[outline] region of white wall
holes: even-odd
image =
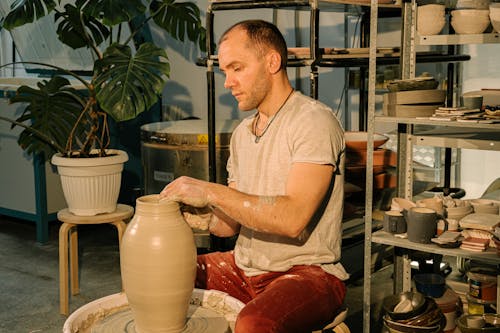
[[[463,63],[463,92],[475,91],[487,88],[494,89],[500,89],[500,63],[498,60],[498,54],[500,54],[500,45],[494,44],[488,45],[470,45],[464,47],[464,53],[471,55],[471,60]],[[475,198],[480,197],[491,182],[500,177],[500,152],[496,151],[489,151],[467,150],[462,150],[461,165],[461,175],[460,186],[466,190],[466,198]]]

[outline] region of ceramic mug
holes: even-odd
[[[406,216],[407,228],[407,232],[408,240],[413,242],[420,243],[431,243],[431,239],[436,235],[437,229],[437,222],[438,216],[435,210],[429,208],[423,207],[413,207],[408,210]]]
[[[402,213],[398,210],[391,210],[384,213],[383,226],[383,230],[390,233],[395,234],[400,234],[406,232],[407,228],[405,219]]]
[[[461,104],[468,109],[480,109],[482,108],[483,100],[483,96],[479,95],[464,95],[466,96],[461,96]]]

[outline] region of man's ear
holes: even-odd
[[[275,51],[271,51],[268,55],[268,61],[269,69],[271,74],[275,74],[280,70],[281,66],[281,57],[279,53]]]

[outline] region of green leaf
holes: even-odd
[[[134,18],[145,13],[146,7],[143,5],[142,0],[129,0],[125,1],[121,0],[79,0],[76,4],[83,3],[82,9],[86,14],[92,17],[101,18],[103,23],[108,26],[113,26],[120,23],[130,21]]]
[[[170,74],[170,68],[165,50],[148,42],[141,45],[136,54],[132,55],[130,47],[118,44],[113,44],[105,51],[103,59],[96,61],[94,70],[95,78],[93,82],[96,90],[96,97],[102,109],[112,116],[115,120],[120,121],[128,120],[149,109],[157,102],[160,95]]]
[[[97,19],[93,17],[81,12],[79,8],[69,4],[64,7],[65,11],[61,13],[56,13],[55,20],[58,25],[57,28],[57,33],[60,41],[74,49],[77,49],[83,47],[88,47],[93,44],[97,46],[107,39],[110,33],[109,29]]]
[[[56,150],[62,150],[55,146],[65,147],[71,131],[83,108],[83,97],[78,91],[71,87],[69,81],[65,78],[59,76],[55,76],[48,81],[44,80],[37,84],[38,88],[34,88],[27,86],[22,86],[17,90],[17,94],[9,100],[12,103],[26,103],[27,105],[20,117],[15,120],[32,127],[34,131],[26,129],[21,132],[18,141],[19,145],[28,153],[43,152],[46,157],[50,157]],[[83,125],[78,129],[76,134],[81,135],[84,131]],[[46,144],[52,142],[51,147]]]
[[[15,0],[11,6],[11,10],[5,18],[2,24],[5,29],[10,30],[23,25],[27,23],[31,23],[38,19],[47,15],[55,9],[56,5],[55,0]]]
[[[164,29],[173,37],[178,40],[183,41],[186,35],[190,41],[197,42],[202,51],[206,51],[206,30],[201,22],[200,11],[197,5],[192,2],[180,2],[176,3],[175,0],[153,0],[150,5],[150,10],[155,13],[153,19],[156,24]]]

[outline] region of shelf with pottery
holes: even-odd
[[[386,123],[394,123],[408,125],[415,125],[412,132],[413,140],[413,144],[446,148],[478,149],[483,150],[491,150],[500,151],[500,123],[484,123],[472,122],[450,121],[441,121],[431,120],[427,118],[423,119],[406,117],[406,118],[386,116],[380,116],[375,118],[375,122]]]
[[[368,121],[368,133],[374,133],[375,123],[390,123],[397,126],[398,136],[398,179],[397,196],[404,198],[413,198],[413,145],[424,145],[451,148],[461,148],[491,150],[500,150],[500,124],[496,123],[445,121],[439,121],[423,118],[380,116],[375,116],[374,97],[370,102],[370,93],[374,96],[375,86],[374,80],[375,65],[371,65],[370,69]],[[467,258],[496,265],[500,264],[500,258],[494,249],[478,252],[457,248],[448,248],[440,247],[436,244],[427,244],[413,242],[393,235],[384,231],[376,231],[366,235],[365,248],[365,254],[371,250],[372,244],[382,244],[394,247],[394,293],[412,290],[411,251],[419,251],[431,254],[438,254],[460,258]],[[401,43],[401,79],[415,79],[416,51],[416,45],[453,45],[499,43],[500,37],[498,33],[438,35],[419,35],[416,28],[416,20],[417,1],[404,2],[402,8],[402,17],[403,25]],[[371,275],[368,269],[370,262],[365,255],[364,312],[364,333],[370,332],[370,321],[371,287],[370,283]],[[370,211],[372,197],[367,194],[366,205],[366,231],[371,230],[373,220]],[[376,25],[370,35],[371,56],[370,61],[375,64],[375,60],[373,49],[377,48],[376,41]],[[497,279],[497,303],[500,303],[500,274]],[[369,140],[368,145],[368,156],[372,156],[373,149]],[[366,164],[373,164],[373,159]]]
[[[412,242],[407,239],[405,239],[384,231],[377,231],[372,234],[372,242],[383,244],[416,251],[420,251],[448,256],[465,258],[479,261],[495,265],[500,264],[500,258],[497,254],[495,248],[489,248],[482,252],[478,252],[470,251],[458,248],[447,248],[441,247],[434,243],[428,244]]]

